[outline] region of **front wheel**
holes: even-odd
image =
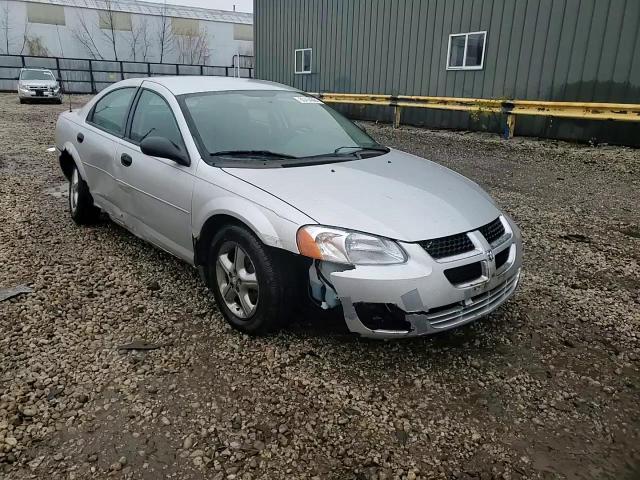
[[[92,197],[87,184],[82,178],[76,165],[74,163],[69,180],[69,193],[68,197],[70,214],[75,223],[79,225],[86,225],[96,222],[99,216],[99,209],[94,206]]]
[[[245,333],[258,335],[270,333],[284,325],[290,317],[295,295],[291,286],[291,275],[287,274],[290,269],[283,255],[264,245],[254,234],[243,227],[235,225],[230,225],[222,228],[216,235],[211,244],[207,269],[208,284],[214,295],[221,312],[231,326]]]

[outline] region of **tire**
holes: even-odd
[[[74,163],[72,169],[69,179],[69,190],[68,199],[70,215],[74,222],[79,225],[86,225],[94,223],[99,219],[99,209],[94,206],[93,199],[91,195],[87,184],[82,178],[78,169]]]
[[[26,102],[26,100],[22,98],[19,99],[20,104],[25,104]]]
[[[236,225],[226,225],[214,237],[211,243],[206,271],[208,287],[213,293],[220,310],[226,320],[233,328],[252,335],[264,335],[275,331],[285,325],[290,318],[295,301],[295,290],[292,285],[291,262],[287,262],[284,254],[265,246],[254,234],[244,227]]]

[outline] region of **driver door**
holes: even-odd
[[[153,157],[142,153],[139,144],[145,137],[158,136],[166,138],[187,153],[184,141],[173,111],[165,97],[160,93],[143,85],[136,99],[127,135],[117,143],[116,150],[115,163],[117,167],[117,181],[120,194],[127,206],[125,224],[134,234],[187,261],[193,261],[193,245],[191,235],[191,203],[196,162],[192,162],[190,166],[183,166],[169,159]]]

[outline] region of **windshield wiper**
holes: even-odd
[[[368,151],[373,151],[387,153],[391,150],[387,147],[383,146],[372,146],[368,147],[360,146],[343,146],[335,149],[333,153],[336,154],[340,154],[340,151],[344,149],[354,149],[350,154],[357,154]]]
[[[286,154],[264,150],[229,150],[225,151],[212,152],[208,155],[213,156],[247,156],[268,157],[276,159],[292,159],[299,158],[294,156]]]

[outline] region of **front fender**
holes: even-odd
[[[217,196],[208,200],[194,208],[192,215],[193,237],[198,238],[205,223],[212,217],[219,215],[226,215],[234,218],[248,226],[260,239],[264,244],[298,253],[295,241],[295,236],[298,226],[296,222],[286,219],[272,211],[242,197],[230,195]]]

